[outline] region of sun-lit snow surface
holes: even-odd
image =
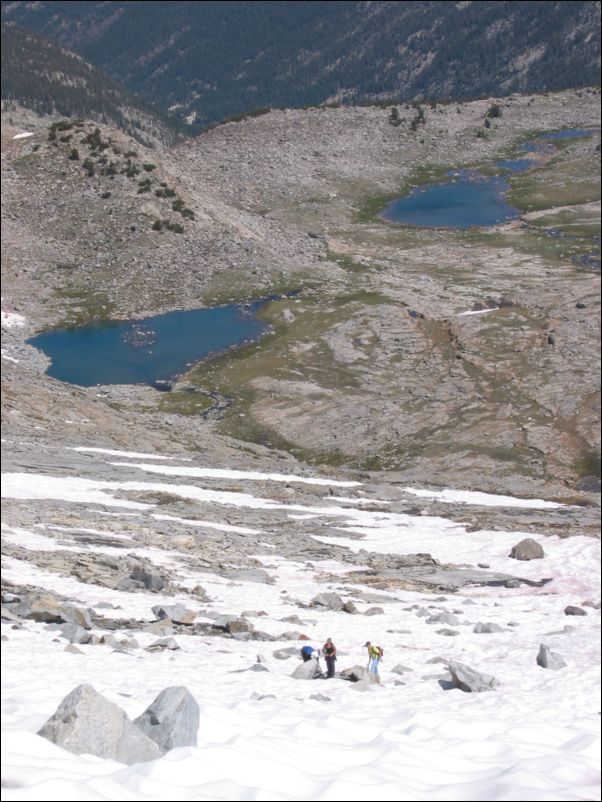
[[[8,329],[25,325],[26,320],[25,317],[15,312],[8,312],[0,309],[0,322],[2,328]]]
[[[599,600],[599,543],[587,537],[561,538],[528,533],[545,546],[545,559],[522,564],[508,558],[509,548],[521,538],[520,532],[472,531],[443,518],[364,510],[355,498],[338,497],[303,505],[254,496],[249,489],[259,477],[238,471],[209,474],[198,468],[184,474],[185,483],[113,481],[14,473],[3,476],[2,493],[9,498],[62,500],[73,515],[81,505],[101,504],[147,527],[154,520],[179,520],[159,513],[155,506],[123,498],[128,491],[167,492],[223,512],[224,508],[288,511],[288,518],[316,520],[316,538],[353,549],[396,554],[428,550],[437,559],[470,565],[486,560],[491,568],[527,578],[553,577],[544,588],[470,588],[446,597],[403,591],[381,591],[384,614],[368,617],[301,608],[319,591],[334,590],[354,600],[361,614],[371,605],[341,589],[345,574],[357,567],[331,561],[300,564],[265,552],[256,556],[276,581],[273,585],[234,581],[189,569],[187,554],[143,545],[128,550],[175,571],[180,587],[205,586],[212,601],[203,605],[187,596],[119,592],[49,573],[24,560],[5,558],[3,575],[14,582],[46,587],[91,606],[104,602],[119,606],[114,615],[152,620],[151,606],[177,600],[194,609],[238,614],[244,610],[266,611],[267,615],[251,619],[257,628],[275,636],[293,627],[303,630],[317,647],[330,635],[339,648],[338,670],[364,660],[365,639],[384,645],[383,686],[361,694],[341,680],[305,682],[289,678],[298,660],[277,661],[271,652],[292,642],[241,642],[220,638],[176,636],[181,649],[175,653],[115,652],[104,646],[78,646],[84,655],[66,653],[55,632],[30,621],[20,631],[1,625],[9,640],[3,644],[3,800],[590,800],[599,799],[599,611],[587,606],[588,616],[566,618],[565,605]],[[35,734],[69,690],[87,681],[135,718],[165,686],[184,684],[202,708],[198,747],[175,749],[160,760],[128,767],[111,761],[67,753]],[[448,677],[437,657],[458,659],[501,680],[497,691],[476,695],[443,689],[438,681]],[[68,539],[70,527],[47,524],[42,517],[34,529],[5,528],[4,537],[29,551],[84,548]],[[457,637],[441,636],[411,605],[458,615]],[[564,656],[568,666],[560,671],[544,670],[534,662],[541,641]],[[203,487],[201,481],[210,477],[242,482],[240,493]],[[471,630],[477,621],[499,623],[505,631],[479,635]],[[226,527],[225,523],[180,518],[182,527]],[[251,667],[261,653],[270,672],[230,673]],[[486,494],[464,494],[455,501],[487,505]],[[173,476],[172,466],[134,465],[139,468]],[[341,538],[319,535],[322,524],[341,530]],[[157,636],[137,631],[134,636],[144,648]],[[523,506],[520,499],[488,497],[509,506]],[[95,552],[124,554],[114,546],[93,546]],[[281,621],[294,613],[304,621],[302,627]],[[396,663],[413,670],[401,675],[391,672]],[[317,580],[322,573],[339,579],[328,584]],[[328,695],[330,702],[309,699],[315,693]],[[73,516],[73,530],[84,533]],[[51,536],[58,528],[65,540]]]
[[[496,308],[491,309],[473,310],[463,312],[456,315],[459,317],[481,315],[496,311]]]
[[[164,461],[169,460],[178,459],[186,461],[190,461],[189,459],[180,457],[172,457],[156,454],[150,454],[142,452],[133,452],[120,450],[108,449],[93,447],[74,447],[69,450],[81,453],[104,454],[114,456],[126,457],[136,459],[155,459]]]
[[[446,503],[454,503],[477,504],[484,506],[504,506],[522,508],[547,509],[554,509],[564,506],[558,503],[537,499],[519,499],[508,496],[491,494],[475,491],[462,491],[446,489],[441,491],[436,491],[406,487],[404,491],[422,498],[431,498]]]

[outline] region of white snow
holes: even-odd
[[[34,133],[32,132],[23,132],[13,136],[13,140],[18,140],[28,138],[34,135]]]
[[[447,489],[437,491],[405,487],[404,491],[422,498],[432,498],[445,503],[460,503],[484,506],[503,506],[521,508],[546,509],[553,509],[562,507],[565,505],[539,499],[520,499],[509,496],[491,494],[475,491],[462,491]]]
[[[474,310],[466,311],[461,313],[457,313],[457,317],[464,316],[468,316],[481,315],[489,313],[498,310],[494,308],[478,310]]]
[[[135,467],[148,472],[173,476],[181,476],[195,478],[229,479],[247,481],[270,481],[290,483],[294,482],[315,485],[346,487],[362,486],[360,482],[352,481],[338,481],[330,479],[300,476],[293,474],[266,473],[246,471],[190,467],[170,466],[115,462],[109,464],[117,466]]]
[[[1,350],[0,348],[1,357],[6,361],[13,362],[11,363],[18,364],[19,360],[11,356],[6,353],[6,349],[2,348]]]
[[[26,319],[25,317],[15,312],[8,312],[0,309],[0,319],[2,328],[8,329],[25,325]]]
[[[138,509],[148,509],[151,505],[117,498],[105,492],[102,488],[116,483],[104,483],[77,477],[56,477],[22,473],[8,473],[3,475],[1,491],[3,497],[19,499],[57,499],[77,503],[96,503],[108,506],[126,507]]]
[[[172,460],[176,459],[184,461],[191,461],[187,458],[168,456],[157,454],[152,454],[140,452],[134,452],[92,447],[86,447],[81,446],[68,449],[78,452],[85,453],[95,453],[138,459]]]
[[[351,504],[359,505],[366,504],[370,504],[387,505],[392,502],[387,501],[369,498],[341,497],[343,496],[327,496],[323,498],[326,500],[336,501]]]
[[[238,526],[222,524],[194,519],[186,519],[176,516],[156,514],[152,514],[152,518],[156,520],[177,522],[189,526],[201,527],[218,531],[242,534],[249,534],[256,535],[261,534],[261,530]]]
[[[179,587],[205,586],[211,601],[201,603],[185,593],[128,593],[81,582],[71,575],[52,573],[27,560],[5,556],[2,573],[7,581],[49,588],[88,607],[107,602],[117,608],[115,616],[152,620],[151,606],[178,601],[203,616],[207,608],[219,613],[266,612],[251,620],[256,628],[276,637],[293,628],[304,632],[316,647],[331,635],[339,650],[338,670],[365,661],[365,639],[384,645],[383,685],[362,693],[340,680],[302,682],[289,677],[299,660],[273,660],[272,650],[298,644],[294,641],[251,642],[176,634],[179,651],[153,654],[140,649],[127,655],[103,646],[77,646],[84,654],[68,654],[55,629],[30,621],[16,631],[3,621],[2,747],[4,800],[568,800],[595,800],[600,794],[600,679],[599,608],[587,607],[587,616],[566,618],[566,604],[599,603],[599,541],[585,537],[562,538],[529,532],[544,547],[545,559],[517,564],[507,553],[525,532],[471,531],[443,517],[406,515],[358,508],[357,499],[327,497],[320,505],[308,506],[196,486],[149,482],[126,482],[16,473],[3,475],[3,495],[16,499],[65,501],[66,527],[41,514],[36,529],[6,527],[7,539],[29,551],[84,548],[67,537],[84,532],[115,535],[77,524],[77,510],[93,503],[136,510],[112,515],[139,515],[141,529],[158,519],[179,525],[257,534],[258,529],[158,514],[155,506],[116,497],[128,492],[167,493],[199,503],[233,508],[239,519],[245,509],[286,511],[289,518],[315,519],[315,538],[351,549],[396,554],[427,551],[440,560],[473,566],[485,559],[492,569],[530,578],[552,577],[545,587],[496,588],[471,587],[445,597],[390,588],[378,591],[346,575],[365,566],[332,561],[297,562],[271,553],[251,554],[275,580],[274,584],[238,581],[197,570],[185,552],[153,548],[142,542],[126,549],[90,546],[107,553],[136,554],[175,570]],[[165,686],[184,684],[199,702],[201,722],[197,746],[173,750],[159,760],[130,766],[64,751],[35,734],[68,692],[84,681],[124,708],[130,717],[138,716]],[[441,663],[428,662],[439,657],[458,660],[499,678],[498,690],[468,695],[439,685],[448,675]],[[304,607],[315,594],[328,589],[354,601],[360,613],[373,605],[364,601],[360,591],[379,592],[384,614],[368,617]],[[415,611],[454,613],[460,620],[457,637],[445,637]],[[568,667],[557,671],[541,669],[534,660],[542,641],[564,656]],[[453,491],[462,503],[523,505],[521,499]],[[498,623],[504,631],[483,635],[472,631],[477,621]],[[251,666],[259,653],[266,657],[269,671],[233,673]],[[136,630],[135,637],[144,648],[157,636]],[[341,537],[319,535],[321,525],[339,528]],[[398,662],[412,670],[402,675],[391,671]],[[315,693],[327,694],[331,702],[310,699]],[[282,620],[298,614],[301,625]],[[252,693],[276,696],[253,700]],[[216,478],[194,473],[188,478]]]

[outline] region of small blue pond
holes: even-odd
[[[535,162],[533,159],[525,158],[521,158],[517,159],[508,159],[495,162],[494,166],[500,169],[504,169],[513,172],[523,172],[534,166]]]
[[[501,223],[519,217],[519,211],[506,202],[504,195],[509,185],[503,176],[486,177],[477,172],[463,171],[458,178],[450,182],[423,186],[412,190],[409,195],[389,203],[382,212],[382,217],[391,221],[421,227],[440,227],[466,229],[475,226],[489,226]]]
[[[547,140],[557,140],[586,137],[594,134],[593,129],[571,129],[543,134],[539,138]]]
[[[188,311],[176,311],[137,321],[103,321],[83,327],[48,331],[31,338],[28,342],[45,353],[52,361],[47,373],[56,379],[82,386],[91,386],[99,384],[129,384],[161,382],[184,372],[193,364],[206,357],[258,338],[268,330],[268,325],[255,317],[255,313],[267,301],[263,300],[247,305],[233,305]]]
[[[418,227],[463,229],[496,225],[519,217],[520,211],[507,203],[504,196],[510,186],[504,176],[487,177],[477,171],[464,170],[458,173],[449,173],[456,177],[450,182],[426,185],[413,189],[408,195],[387,203],[380,216],[389,221]],[[593,134],[592,129],[571,129],[539,135],[536,140],[520,145],[518,149],[522,152],[554,153],[555,148],[551,141],[584,137]],[[534,166],[536,161],[527,157],[503,160],[494,163],[497,168],[512,172],[523,172]]]

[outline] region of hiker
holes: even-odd
[[[365,644],[368,654],[368,665],[367,667],[370,673],[371,680],[375,682],[380,682],[380,679],[378,671],[378,665],[383,656],[383,649],[378,646],[373,646],[368,640]]]
[[[316,656],[317,659],[317,654],[312,646],[308,645],[304,645],[301,649],[301,655],[303,662],[307,662]]]
[[[327,669],[327,678],[333,678],[335,675],[336,647],[333,643],[331,638],[327,638],[325,643],[322,648],[322,654],[324,655]]]

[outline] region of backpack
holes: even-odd
[[[384,655],[384,650],[382,647],[378,646],[374,647],[378,650],[380,658],[382,659]]]

